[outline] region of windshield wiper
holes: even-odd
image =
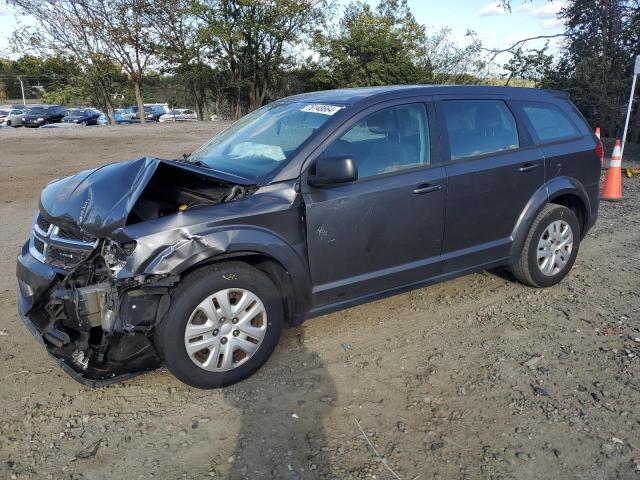
[[[183,154],[181,159],[176,159],[175,161],[188,164],[206,168],[211,169],[211,167],[205,163],[199,160],[193,161],[189,161],[190,154]]]

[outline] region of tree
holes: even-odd
[[[56,55],[68,58],[82,69],[87,82],[91,83],[96,94],[96,104],[104,109],[112,122],[116,121],[111,96],[112,69],[113,65],[109,59],[108,50],[91,21],[91,12],[87,6],[87,1],[63,0],[8,0],[10,4],[14,5],[20,14],[29,15],[35,20],[38,28],[25,28],[17,40],[24,50],[37,52],[46,56]]]
[[[193,0],[155,0],[147,9],[145,19],[154,33],[152,37],[154,42],[151,47],[159,60],[163,63],[165,71],[175,74],[186,90],[195,106],[199,119],[208,118],[208,112],[206,106],[206,85],[213,75],[210,68],[205,62],[214,59],[214,53],[218,51],[216,38],[205,38],[198,33],[201,28],[199,19],[193,13]]]
[[[432,83],[477,83],[479,74],[485,66],[485,61],[481,54],[482,46],[481,42],[469,35],[471,42],[463,47],[451,39],[451,29],[445,27],[431,35],[427,34],[425,42],[425,62],[429,65],[428,69],[432,72]]]
[[[358,1],[347,6],[334,34],[329,32],[316,34],[316,42],[324,72],[329,77],[324,80],[327,85],[338,86],[368,86],[397,84],[420,83],[431,77],[430,64],[420,62],[425,59],[427,51],[425,46],[426,42],[425,28],[416,21],[405,0],[382,0],[374,10],[366,3]]]
[[[146,14],[153,4],[152,0],[74,0],[83,6],[87,16],[87,21],[92,27],[106,48],[109,56],[120,64],[134,85],[134,92],[139,111],[140,122],[145,123],[144,102],[141,91],[141,85],[147,72],[151,57],[151,31],[149,24],[145,20]]]
[[[559,61],[548,74],[543,82],[544,87],[562,89],[570,92],[572,99],[592,124],[601,126],[604,134],[611,136],[621,135],[624,115],[635,56],[640,53],[640,0],[573,0],[561,11],[561,17],[566,23],[566,41]],[[640,120],[636,114],[635,126],[631,131],[630,140],[637,142],[640,138]]]
[[[328,0],[197,0],[195,11],[202,22],[199,32],[200,38],[208,41],[212,49],[219,48],[220,53],[215,62],[229,75],[226,82],[228,86],[227,93],[238,109],[255,109],[264,104],[269,97],[270,91],[278,81],[283,68],[291,58],[291,50],[299,45],[305,37],[313,32],[325,20],[325,11],[328,6]]]
[[[538,86],[548,73],[553,61],[553,57],[547,53],[548,49],[548,42],[542,49],[536,49],[524,50],[522,46],[516,48],[508,62],[503,65],[503,69],[508,72],[505,76],[508,77],[504,86],[509,86],[511,80],[515,78],[520,78],[533,81]]]

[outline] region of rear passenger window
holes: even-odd
[[[446,122],[450,147],[451,159],[455,160],[480,155],[519,148],[518,132],[514,117],[505,103],[499,100],[448,100],[441,103]]]
[[[580,135],[577,129],[563,112],[552,104],[539,104],[533,105],[529,104],[522,107],[525,114],[528,118],[539,140],[545,142],[559,140],[566,138],[576,137]]]
[[[363,178],[430,164],[429,145],[429,133],[426,112],[424,104],[409,104],[382,109],[371,114],[362,119],[325,150],[325,156],[350,156],[355,162],[358,172],[358,177]]]

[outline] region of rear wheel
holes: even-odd
[[[240,262],[225,262],[200,269],[184,277],[173,293],[171,306],[155,333],[156,346],[168,369],[181,381],[197,388],[216,388],[232,384],[247,378],[264,364],[275,348],[280,337],[284,323],[282,300],[275,286],[267,275],[251,266]]]
[[[580,224],[574,212],[566,207],[554,204],[547,204],[538,215],[531,226],[518,262],[511,269],[514,275],[520,282],[535,287],[546,287],[554,285],[559,282],[567,275],[576,259],[580,242]]]

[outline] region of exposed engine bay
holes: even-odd
[[[252,192],[252,188],[241,185],[234,185],[186,170],[175,167],[171,164],[165,163],[159,165],[154,175],[136,202],[127,220],[127,225],[167,215],[197,207],[207,206],[239,199]]]

